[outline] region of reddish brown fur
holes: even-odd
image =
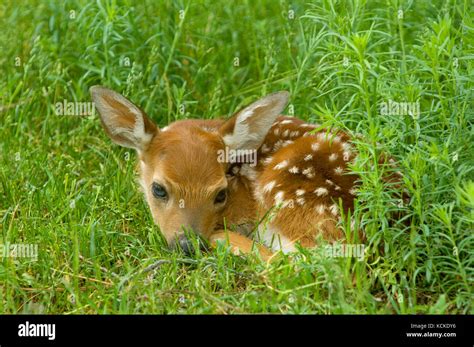
[[[215,242],[222,240],[229,242],[235,252],[251,252],[253,241],[241,235],[221,231],[224,227],[247,235],[261,220],[266,223],[258,226],[258,233],[267,244],[273,233],[284,240],[279,247],[268,245],[276,249],[291,250],[295,241],[306,247],[314,246],[317,237],[321,236],[328,240],[342,239],[343,233],[337,225],[342,213],[347,213],[353,207],[358,177],[348,169],[356,155],[348,135],[340,131],[331,131],[307,124],[297,118],[271,115],[284,107],[285,94],[276,94],[253,104],[228,120],[188,120],[175,122],[161,131],[142,113],[124,98],[102,87],[97,87],[92,93],[100,111],[103,125],[110,137],[120,144],[136,148],[139,155],[140,181],[155,221],[171,244],[182,231],[182,227],[189,227],[205,238]],[[245,133],[256,134],[264,130],[260,142],[257,135],[241,141],[246,146],[256,146],[258,162],[254,169],[247,163],[233,164],[217,161],[217,153],[226,149],[229,143],[234,145]],[[160,201],[151,194],[152,183],[163,185],[169,197],[166,201]],[[224,205],[215,204],[215,198],[222,189],[228,189],[228,198]],[[260,253],[266,257],[271,253],[259,246]],[[401,177],[389,176],[389,181],[397,181]],[[140,128],[139,112],[144,118]],[[240,134],[236,129],[239,124]]]

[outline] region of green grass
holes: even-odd
[[[39,244],[39,259],[0,257],[0,313],[264,313],[473,313],[474,221],[474,139],[473,124],[474,52],[474,7],[470,0],[398,1],[275,1],[203,2],[165,1],[8,1],[0,5],[1,28],[0,133],[0,242]],[[188,118],[211,118],[230,114],[239,107],[277,89],[292,92],[288,110],[301,118],[363,135],[357,144],[360,155],[353,169],[361,175],[362,185],[355,217],[367,234],[365,260],[325,257],[322,248],[300,251],[290,260],[286,255],[269,265],[254,257],[242,258],[229,255],[224,248],[190,258],[169,251],[152,220],[135,180],[135,154],[112,144],[102,130],[98,117],[56,116],[54,103],[64,101],[90,101],[89,86],[103,84],[127,95],[162,126],[173,120]],[[384,169],[374,166],[383,150],[398,160],[411,201],[401,205],[381,179]],[[419,102],[420,116],[381,114],[381,102]],[[404,219],[390,223],[390,214],[401,211]]]

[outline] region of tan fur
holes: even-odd
[[[344,132],[318,128],[293,117],[277,116],[287,102],[288,94],[280,93],[271,95],[243,109],[228,120],[189,120],[173,122],[164,130],[159,130],[143,112],[145,140],[137,139],[135,144],[139,157],[140,182],[155,222],[158,224],[168,243],[172,244],[185,228],[189,228],[214,244],[223,240],[231,246],[233,251],[247,253],[253,249],[253,240],[242,235],[254,235],[250,232],[264,225],[284,239],[287,248],[292,249],[292,244],[299,243],[304,247],[314,247],[317,235],[331,241],[341,239],[344,235],[337,225],[342,213],[346,213],[353,208],[358,176],[348,170],[348,166],[356,154],[348,136]],[[101,87],[95,87],[91,92],[99,110],[104,127],[109,135],[115,142],[129,146],[130,139],[119,138],[113,133],[115,125],[127,136],[138,133],[134,106],[111,91]],[[229,145],[236,149],[256,147],[258,163],[254,168],[245,163],[235,164],[217,161],[217,153],[226,149]],[[155,198],[151,189],[153,182],[164,186],[170,197],[165,201]],[[227,202],[222,206],[215,203],[216,195],[223,189],[228,189]],[[268,259],[272,253],[260,244],[257,248],[264,258]]]

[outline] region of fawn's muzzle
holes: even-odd
[[[174,242],[174,248],[177,249],[181,249],[185,254],[189,256],[195,254],[196,248],[195,250],[196,244],[202,252],[207,250],[206,243],[200,236],[196,235],[196,240],[194,241],[190,239],[184,234],[179,234],[176,238]]]

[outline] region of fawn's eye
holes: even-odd
[[[164,187],[157,183],[153,183],[152,186],[152,192],[154,197],[158,199],[162,199],[162,200],[166,199],[168,195]]]
[[[223,189],[219,191],[215,198],[214,204],[221,204],[225,202],[227,197],[227,189]]]

